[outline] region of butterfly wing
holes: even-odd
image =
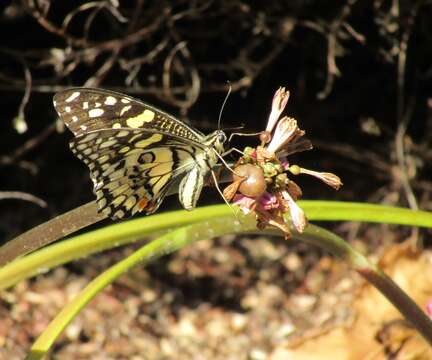
[[[177,178],[196,167],[195,156],[204,149],[183,141],[175,137],[151,131],[129,129],[117,130],[109,129],[96,131],[79,136],[71,142],[71,148],[75,155],[89,167],[99,210],[114,219],[126,218],[140,211],[150,214],[156,211],[164,197]]]
[[[157,209],[169,189],[178,177],[197,166],[196,158],[204,158],[205,147],[200,142],[205,136],[164,112],[126,95],[98,89],[74,88],[57,93],[54,97],[54,105],[60,117],[76,137],[70,144],[73,153],[89,167],[99,210],[114,219],[129,217],[142,210],[149,214]]]
[[[95,130],[129,128],[135,129],[139,128],[150,129],[198,142],[205,136],[202,133],[188,126],[174,117],[133,97],[106,90],[89,88],[72,88],[60,92],[55,95],[53,99],[54,106],[59,116],[73,133],[78,136]]]

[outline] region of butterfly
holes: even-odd
[[[156,211],[171,187],[178,186],[180,204],[187,210],[195,208],[201,192],[209,176],[224,152],[225,134],[222,130],[217,130],[209,135],[205,135],[168,114],[139,100],[123,94],[100,89],[86,88],[72,88],[56,93],[53,99],[54,106],[59,116],[76,137],[70,143],[71,151],[89,167],[99,211],[114,219],[127,218],[141,211],[150,214]]]

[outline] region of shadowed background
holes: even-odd
[[[273,93],[278,86],[285,86],[292,92],[285,114],[296,117],[315,145],[316,150],[300,156],[303,165],[339,174],[347,186],[337,193],[301,178],[306,198],[338,198],[408,205],[407,192],[412,191],[423,208],[427,208],[431,184],[426,175],[432,154],[429,149],[431,120],[428,103],[430,84],[430,6],[420,2],[395,4],[383,1],[368,2],[342,1],[324,5],[313,1],[272,2],[210,1],[145,2],[141,1],[76,3],[68,4],[58,1],[12,1],[2,3],[1,13],[0,102],[2,109],[0,152],[0,191],[22,191],[43,199],[49,205],[44,209],[26,201],[2,199],[0,203],[1,220],[0,237],[5,240],[34,225],[92,199],[91,185],[86,167],[71,155],[67,144],[72,135],[57,121],[51,102],[54,92],[69,86],[88,86],[108,88],[133,95],[174,114],[205,132],[215,129],[222,101],[230,82],[233,90],[222,116],[223,127],[244,126],[244,132],[261,131],[265,126]],[[402,136],[402,160],[396,154],[398,130],[408,128]],[[233,145],[241,148],[249,139],[239,139]],[[166,200],[166,208],[179,204]],[[403,186],[408,178],[410,190]]]

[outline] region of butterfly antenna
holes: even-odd
[[[223,102],[219,115],[218,122],[218,130],[222,129],[221,128],[221,119],[224,108],[229,97],[231,93],[232,89],[232,87],[229,81],[227,82],[228,86],[228,91]]]

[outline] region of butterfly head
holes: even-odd
[[[213,148],[216,152],[220,154],[224,152],[224,144],[227,140],[227,137],[223,130],[217,130],[207,136],[207,141],[205,141],[206,145]]]
[[[218,130],[216,131],[217,141],[218,143],[223,144],[227,141],[227,137],[223,130]]]

